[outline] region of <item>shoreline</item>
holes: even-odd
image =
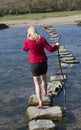
[[[78,24],[74,21],[81,20],[81,15],[73,15],[73,16],[59,17],[48,18],[42,19],[33,20],[25,19],[20,19],[16,20],[18,19],[11,20],[1,21],[0,23],[3,23],[9,26],[10,27],[16,27],[31,26],[31,25],[38,26],[44,26],[53,25],[57,25],[72,24]]]

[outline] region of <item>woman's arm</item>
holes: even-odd
[[[45,38],[44,39],[43,43],[45,48],[50,52],[54,52],[54,51],[58,50],[59,46],[59,43],[57,43],[53,46],[52,46],[49,44],[48,43]]]
[[[27,43],[27,41],[24,41],[23,51],[28,51],[29,49]]]

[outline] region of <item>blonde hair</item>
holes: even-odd
[[[32,26],[31,25],[28,29],[28,32],[27,37],[33,40],[34,39],[35,40],[39,40],[40,39],[40,35],[38,35],[37,30]]]

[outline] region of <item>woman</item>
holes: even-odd
[[[44,37],[39,35],[38,34],[36,30],[33,26],[32,26],[28,28],[28,33],[27,38],[24,42],[24,45],[23,50],[25,51],[29,51],[30,53],[30,62],[29,60],[31,67],[31,69],[33,76],[35,87],[36,92],[39,103],[37,107],[39,108],[39,109],[43,107],[42,98],[41,89],[40,82],[40,78],[41,80],[42,86],[44,90],[43,94],[44,94],[45,97],[47,94],[47,82],[46,77],[47,69],[48,65],[47,67],[47,61],[48,59],[45,53],[44,48],[46,48],[49,52],[53,52],[57,50],[58,50],[59,44],[60,43],[57,43],[53,46],[49,45]]]

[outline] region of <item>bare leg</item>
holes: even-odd
[[[47,83],[46,74],[45,74],[41,76],[42,84],[42,85],[44,88],[44,94],[46,97],[47,93]]]
[[[33,77],[34,81],[35,87],[37,98],[38,98],[39,104],[43,104],[42,103],[41,91],[40,82],[40,77],[39,76],[35,76]]]

